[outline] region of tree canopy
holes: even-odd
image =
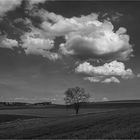
[[[90,96],[88,93],[86,93],[84,88],[76,87],[74,88],[68,88],[65,92],[65,98],[64,98],[66,105],[69,105],[74,104],[75,106],[74,107],[76,111],[76,114],[78,114],[79,106],[81,102],[87,102]]]

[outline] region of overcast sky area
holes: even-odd
[[[115,100],[123,100],[140,99],[140,45],[140,11],[140,2],[136,1],[127,2],[85,1],[67,1],[25,0],[0,0],[0,101],[34,102],[51,101],[55,103],[63,103],[64,93],[67,88],[78,86],[85,88],[86,92],[90,93],[91,97],[90,101]]]

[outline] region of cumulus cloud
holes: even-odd
[[[89,62],[85,62],[81,64],[75,69],[76,73],[81,73],[92,76],[90,77],[85,78],[85,80],[88,80],[92,82],[98,82],[102,81],[103,83],[107,83],[114,82],[119,83],[120,81],[115,77],[113,76],[117,76],[123,79],[127,79],[134,78],[135,76],[132,70],[130,69],[126,69],[124,63],[116,61],[113,61],[109,63],[105,63],[104,65],[100,66],[92,66]],[[104,81],[103,79],[104,77]],[[108,78],[109,77],[111,78]]]
[[[127,35],[126,30],[125,28],[121,27],[116,31],[114,31],[114,27],[112,23],[108,21],[104,21],[102,22],[98,20],[98,14],[93,13],[85,16],[66,18],[60,15],[58,15],[52,12],[49,12],[44,10],[41,10],[33,12],[32,16],[37,16],[41,18],[42,19],[42,23],[40,24],[40,28],[44,33],[46,36],[50,38],[63,37],[65,38],[65,42],[61,43],[59,47],[59,52],[62,54],[60,55],[73,56],[77,58],[83,60],[92,59],[115,60],[125,60],[129,59],[132,54],[133,50],[132,46],[129,42],[129,35]]]
[[[124,60],[130,57],[130,55],[133,51],[132,46],[129,42],[129,37],[126,33],[126,29],[121,27],[115,32],[114,33],[114,28],[111,22],[107,21],[101,23],[98,19],[98,15],[96,14],[91,14],[86,16],[67,18],[62,17],[61,15],[57,15],[53,13],[45,12],[44,11],[44,15],[41,11],[40,15],[42,14],[42,16],[45,21],[41,24],[41,28],[45,30],[51,34],[53,36],[65,36],[66,42],[66,43],[61,44],[60,47],[61,52],[65,55],[73,55],[79,58],[98,58],[115,59],[119,59]]]
[[[114,77],[106,78],[106,79],[101,82],[103,83],[120,83],[119,79],[117,79],[117,78],[113,76]]]
[[[65,36],[66,42],[60,45],[60,49],[63,54],[66,55],[71,55],[75,56],[79,58],[96,58],[117,59],[124,60],[129,58],[132,52],[133,51],[132,46],[129,42],[129,37],[126,33],[126,29],[122,27],[121,27],[115,32],[113,26],[111,22],[107,21],[102,22],[98,20],[98,15],[96,14],[91,14],[86,16],[67,18],[65,18],[60,15],[56,15],[55,13],[51,13],[43,11],[41,11],[37,14],[41,16],[43,20],[44,20],[40,26],[41,28],[47,32],[52,36]]]
[[[29,53],[38,53],[40,51],[44,51],[42,50],[47,51],[53,48],[54,44],[54,41],[49,39],[40,38],[36,37],[27,36],[27,38],[24,38],[22,41],[24,42],[22,46],[24,46],[22,47],[27,49],[25,50]]]
[[[122,27],[120,27],[115,33],[112,23],[108,21],[104,21],[102,22],[98,20],[98,14],[94,14],[94,13],[84,16],[68,18],[66,18],[60,15],[58,15],[52,12],[50,12],[43,10],[39,10],[33,14],[32,16],[37,16],[41,17],[42,21],[40,25],[40,29],[38,28],[33,27],[32,23],[30,23],[31,28],[31,32],[29,33],[25,33],[25,35],[21,37],[23,49],[24,47],[27,54],[33,54],[45,56],[52,55],[50,56],[55,56],[55,58],[61,55],[68,55],[77,57],[77,58],[86,60],[89,59],[101,59],[106,60],[108,59],[114,61],[112,60],[124,60],[128,59],[131,55],[133,51],[132,45],[129,42],[129,37],[126,33],[126,29]],[[56,37],[63,37],[65,38],[65,42],[60,44],[60,47],[58,53],[53,53],[51,55],[50,50],[54,47],[54,41]],[[29,3],[33,5],[34,4],[42,3],[46,1],[44,0],[30,0]],[[81,65],[88,65],[89,67],[93,67],[87,62]],[[117,61],[115,61],[111,63],[113,65],[118,64]],[[128,69],[127,73],[132,73],[131,69]],[[16,4],[16,0],[11,1]],[[122,68],[123,70],[124,66],[122,63]],[[126,75],[125,78],[127,78]],[[106,67],[107,63],[105,66]]]
[[[85,77],[84,80],[87,80],[91,82],[97,83],[101,81],[102,80],[102,76],[97,76],[95,77]]]
[[[65,44],[61,44],[60,47],[61,51],[66,55],[69,54],[77,57],[81,59],[98,58],[106,59],[119,60],[124,60],[128,59],[133,51],[132,47],[133,46],[129,44],[129,36],[125,34],[126,30],[125,28],[119,28],[119,30],[115,32],[113,30],[113,25],[109,22],[105,22],[107,23],[100,23],[102,24],[98,26],[93,24],[91,29],[91,25],[87,27],[85,31],[79,32],[80,31],[69,33],[66,37],[66,42]]]
[[[13,47],[17,47],[18,46],[18,42],[16,40],[5,38],[7,37],[1,37],[0,42],[0,48],[5,48],[12,49]]]
[[[104,65],[100,66],[92,66],[89,62],[85,62],[81,64],[76,68],[76,72],[79,73],[84,73],[90,75],[100,75],[111,76],[111,75],[124,77],[126,76],[130,77],[134,75],[131,69],[125,69],[125,67],[124,63],[120,62],[119,62],[115,60],[116,61],[113,61],[109,63],[105,63]]]
[[[98,14],[93,13],[85,16],[67,18],[62,16],[63,15],[58,15],[52,12],[50,12],[40,9],[42,10],[33,11],[32,16],[37,16],[41,18],[42,22],[39,26],[40,26],[40,29],[38,29],[42,37],[45,38],[53,39],[53,40],[57,37],[64,37],[66,42],[60,43],[59,48],[59,55],[73,56],[81,60],[93,59],[112,60],[124,60],[129,59],[133,51],[132,45],[129,42],[129,37],[126,33],[126,29],[122,27],[120,27],[115,33],[112,23],[108,21],[104,21],[102,22],[98,20]]]
[[[113,76],[106,78],[105,77],[107,76],[95,76],[93,77],[85,77],[84,80],[87,80],[94,83],[100,83],[98,82],[103,83],[120,83],[120,80],[117,78]]]
[[[115,77],[118,76],[123,79],[127,79],[135,77],[131,69],[126,69],[124,63],[116,61],[123,61],[128,59],[131,57],[133,50],[132,46],[129,42],[129,35],[127,35],[127,31],[124,27],[120,27],[117,31],[114,31],[114,27],[112,23],[108,21],[104,21],[102,22],[98,20],[98,14],[92,14],[84,16],[78,17],[66,18],[60,15],[50,12],[43,10],[33,12],[32,16],[39,16],[43,22],[40,25],[40,29],[32,28],[32,31],[29,33],[32,34],[27,44],[22,38],[23,43],[23,47],[26,46],[25,52],[28,54],[38,54],[44,57],[55,57],[54,61],[64,55],[69,56],[73,56],[81,60],[81,59],[85,61],[84,63],[79,65],[76,69],[76,73],[84,73],[90,76],[83,79],[93,82],[111,83],[112,82],[117,83],[121,82]],[[58,52],[52,53],[50,50],[54,47],[55,37],[64,37],[66,42],[60,43]],[[95,66],[97,67],[91,65],[89,60],[103,60],[104,62],[113,61],[109,63],[106,63],[102,66]],[[42,44],[41,46],[40,42],[41,40],[44,40]],[[50,42],[51,39],[51,44]]]
[[[128,59],[131,55],[133,51],[132,45],[129,42],[129,37],[126,32],[125,28],[121,27],[116,31],[114,31],[114,28],[112,23],[108,21],[99,21],[98,16],[98,14],[94,13],[92,13],[88,15],[83,15],[79,17],[75,17],[67,18],[57,14],[43,10],[36,9],[36,11],[32,12],[31,16],[37,16],[41,18],[43,22],[39,25],[40,27],[40,31],[43,38],[43,39],[39,38],[39,39],[30,38],[32,43],[33,39],[37,41],[34,42],[36,43],[34,48],[38,48],[33,51],[38,51],[40,54],[44,52],[44,46],[42,50],[42,44],[46,44],[47,42],[47,48],[49,43],[48,39],[54,40],[57,37],[63,37],[65,38],[65,42],[61,43],[60,46],[59,51],[59,55],[68,55],[73,56],[79,59],[83,59],[85,60],[89,59],[120,60],[124,60]],[[0,14],[3,14],[2,15],[6,12],[13,9],[21,4],[22,0],[1,0],[0,3]],[[37,4],[46,2],[46,0],[27,0],[28,4],[32,6]],[[40,45],[39,43],[41,50],[37,46],[37,42],[44,42]],[[27,52],[32,52],[27,49],[26,49]],[[33,52],[35,54],[38,52]]]
[[[21,4],[22,0],[0,0],[0,16],[2,16],[7,12],[14,9]]]
[[[54,40],[48,38],[44,38],[44,36],[43,36],[38,32],[31,31],[31,32],[24,34],[21,38],[22,42],[22,46],[25,50],[25,52],[27,55],[31,54],[36,55],[40,55],[44,57],[49,58],[51,60],[55,60],[59,58],[59,55],[57,53],[49,51],[54,48]]]
[[[67,18],[64,17],[60,15],[56,15],[56,14],[52,12],[47,12],[42,10],[40,11],[39,11],[38,15],[42,17],[42,20],[44,20],[40,26],[43,29],[49,32],[51,32],[51,35],[54,36],[63,36],[67,35],[72,32],[77,32],[83,30],[87,29],[85,28],[89,26],[91,25],[89,24],[96,24],[94,25],[102,24],[99,21],[95,20],[98,17],[97,14],[93,14],[85,16],[82,16],[78,18],[77,17]]]

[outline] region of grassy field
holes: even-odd
[[[118,138],[120,139],[125,138],[129,139],[140,138],[140,107],[135,107],[131,108],[127,108],[103,109],[89,108],[80,110],[79,115],[75,115],[72,109],[67,110],[63,108],[59,109],[54,108],[40,109],[24,109],[0,110],[0,139],[15,138],[26,138],[41,139],[45,138],[52,139],[50,138],[61,139],[75,139],[79,138],[80,139],[85,138],[83,139],[103,138],[107,139]]]
[[[62,109],[58,108],[38,108],[40,109],[36,108],[32,109],[32,108],[30,109],[10,109],[0,110],[0,116],[1,114],[16,115],[22,115],[33,116],[42,117],[55,118],[68,117],[74,115],[75,117],[75,111],[72,109],[68,109],[62,108],[64,109],[60,108]],[[79,110],[79,114],[95,113],[97,113],[109,111],[113,110],[115,109],[97,109],[87,108],[83,108]]]

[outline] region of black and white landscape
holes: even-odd
[[[140,41],[139,37],[140,33],[140,1],[98,1],[92,0],[88,1],[80,0],[75,1],[71,0],[67,1],[53,0],[0,0],[0,139],[140,139],[140,46]]]

